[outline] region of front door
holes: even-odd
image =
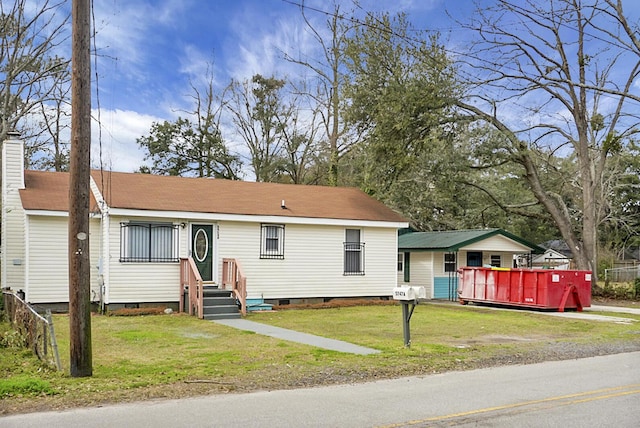
[[[191,228],[191,253],[203,281],[213,281],[213,255],[214,251],[213,230],[213,225],[197,225],[193,224]]]

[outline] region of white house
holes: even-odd
[[[462,230],[427,232],[410,232],[399,235],[397,268],[399,284],[425,287],[427,298],[457,300],[458,276],[457,268],[468,266],[514,267],[514,260],[520,256],[530,260],[532,252],[542,252],[541,248],[501,229],[479,229],[477,230]]]
[[[571,258],[551,248],[547,248],[543,254],[539,254],[535,256],[532,260],[532,266],[537,268],[566,270],[571,269]]]
[[[247,297],[277,303],[341,297],[389,297],[396,284],[397,229],[408,226],[403,217],[357,189],[149,175],[92,170],[91,181],[90,253],[92,300],[111,308],[144,304],[175,303],[180,300],[180,259],[192,257],[205,284],[218,285],[222,280],[222,259],[231,258],[241,261],[247,280]],[[68,173],[25,171],[23,167],[23,141],[10,138],[2,146],[2,286],[24,291],[27,302],[39,304],[64,304],[68,302]]]

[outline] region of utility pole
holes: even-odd
[[[91,321],[90,292],[89,217],[90,189],[91,106],[90,29],[90,0],[72,0],[72,100],[71,141],[69,187],[69,221],[68,225],[69,293],[70,343],[70,373],[72,377],[83,377],[92,376]]]

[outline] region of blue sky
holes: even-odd
[[[174,120],[181,112],[190,108],[190,81],[197,83],[206,73],[208,65],[213,63],[214,79],[221,89],[232,79],[244,80],[259,72],[264,75],[293,76],[301,70],[282,59],[282,51],[308,53],[317,47],[306,30],[299,7],[288,1],[272,0],[201,1],[197,0],[113,0],[94,3],[98,64],[97,68],[99,99],[101,109],[103,162],[108,169],[131,172],[141,165],[143,155],[137,147],[136,138],[148,133],[153,121]],[[395,12],[404,11],[419,28],[440,29],[446,34],[452,26],[445,13],[446,6],[454,2],[443,0],[364,0],[359,3],[364,10]],[[456,13],[464,15],[472,10],[472,0],[455,1]],[[331,11],[331,1],[305,0],[305,6]],[[306,15],[322,29],[326,15],[309,10]],[[98,134],[93,132],[94,167],[97,161]],[[340,0],[345,10],[352,7],[352,0]]]
[[[153,122],[175,119],[186,110],[192,110],[190,82],[201,83],[209,65],[213,64],[213,77],[220,90],[233,78],[242,81],[256,74],[295,77],[301,72],[300,68],[282,59],[282,51],[294,54],[314,55],[318,47],[305,27],[297,0],[110,0],[94,2],[97,55],[97,69],[99,97],[94,96],[94,107],[99,99],[102,130],[100,139],[96,127],[93,136],[93,167],[98,165],[98,146],[102,142],[103,164],[105,168],[121,171],[135,171],[144,161],[135,139],[147,134]],[[369,11],[404,12],[418,29],[439,30],[451,52],[461,51],[471,37],[458,27],[448,13],[455,19],[465,22],[475,9],[475,0],[360,0],[361,9]],[[304,5],[328,12],[332,10],[332,0],[305,0]],[[324,27],[327,16],[309,9],[307,15],[319,30]],[[637,18],[640,7],[638,0],[624,0],[625,10]],[[352,0],[338,0],[344,11],[354,8]],[[490,5],[494,0],[479,0]]]

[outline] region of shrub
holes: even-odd
[[[24,335],[20,332],[16,330],[11,329],[5,330],[0,331],[0,348],[22,348],[27,346],[28,342]]]

